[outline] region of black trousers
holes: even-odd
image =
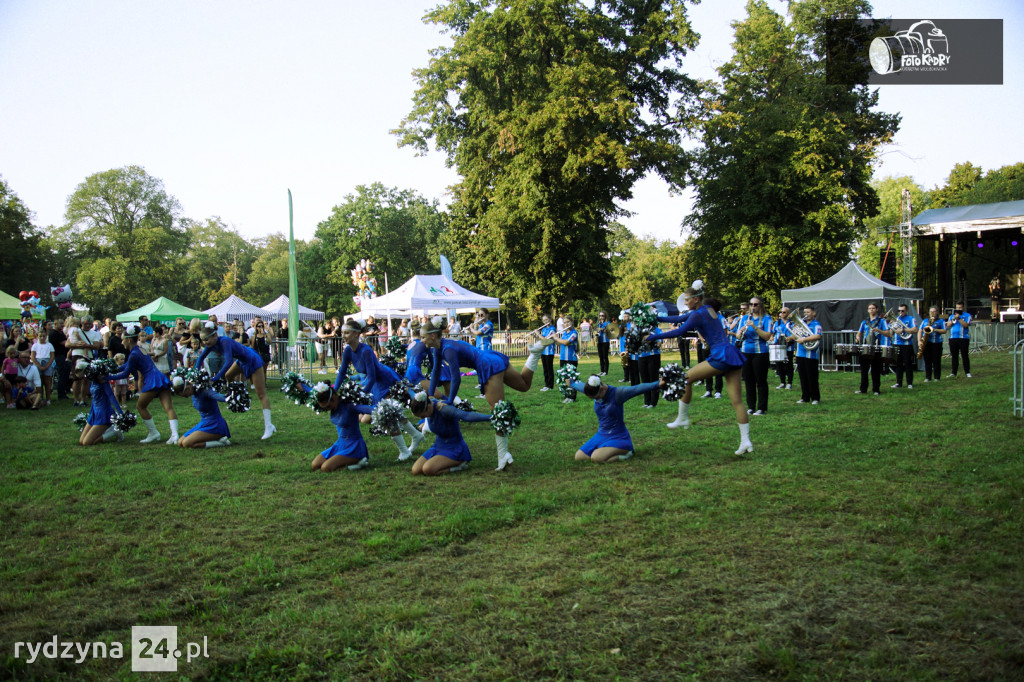
[[[55,357],[55,370],[58,399],[63,399],[67,398],[71,387],[70,374],[71,364],[65,357]]]
[[[607,374],[609,371],[609,352],[610,342],[605,342],[597,341],[597,347],[599,358],[599,362],[600,372]]]
[[[553,366],[554,354],[548,355],[541,355],[541,361],[543,369],[544,381],[544,386],[550,389],[554,388],[554,382],[555,374]]]
[[[969,347],[969,339],[950,338],[948,343],[951,357],[951,371],[954,376],[958,373],[960,357],[962,357],[964,370],[965,373],[970,373],[970,365],[968,353]]]
[[[711,379],[705,380],[704,385],[705,393],[709,393],[713,392],[721,394],[723,390],[724,378],[723,374],[718,374]],[[697,364],[704,361],[709,354],[708,350],[698,341],[696,345]]]
[[[745,384],[746,401],[748,410],[755,411],[759,410],[766,413],[768,404],[768,383],[769,357],[768,353],[743,353],[748,360],[743,369],[743,376]]]
[[[629,359],[629,375],[628,377],[630,385],[636,386],[641,383],[640,376],[640,359],[631,357]]]
[[[559,360],[559,369],[560,369],[568,365],[574,366],[578,368],[578,360]],[[577,394],[577,390],[568,387],[567,392],[567,398],[572,400],[576,400]]]
[[[797,372],[800,378],[801,392],[801,399],[806,402],[815,401],[820,401],[819,378],[819,359],[798,357],[797,356],[796,361]]]
[[[691,338],[696,338],[685,335],[678,338],[681,364],[683,368],[691,366],[690,360],[691,356],[690,351]]]
[[[926,343],[923,354],[926,379],[929,380],[940,381],[941,375],[942,343],[936,343]]]
[[[882,358],[877,356],[868,356],[862,355],[860,360],[861,374],[860,391],[866,393],[868,389],[868,378],[870,373],[872,391],[876,393],[880,393],[880,383],[882,371],[882,367],[884,362]]]
[[[632,363],[630,360],[628,355],[622,355],[620,354],[619,358],[620,362],[623,372],[623,379],[626,383],[630,382],[631,378],[631,367]]]
[[[896,369],[895,367],[897,385],[903,385],[903,379],[905,373],[906,375],[906,385],[913,385],[913,376],[916,363],[916,355],[911,344],[896,346],[897,350]]]
[[[794,371],[794,360],[795,352],[787,349],[787,358],[786,362],[776,363],[775,368],[776,374],[782,384],[790,385],[793,383]]]
[[[639,357],[639,373],[640,383],[646,383],[658,380],[661,363],[661,354]],[[644,404],[653,406],[657,405],[660,392],[657,388],[644,393]]]

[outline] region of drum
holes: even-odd
[[[784,363],[788,361],[788,357],[785,344],[769,344],[769,359],[771,363]]]
[[[845,343],[837,343],[835,346],[835,354],[838,361],[844,362],[850,360],[859,354],[860,349],[858,345]]]
[[[889,364],[895,364],[897,357],[897,347],[893,345],[880,346],[881,356],[884,361]]]
[[[878,356],[880,347],[872,344],[863,344],[858,347],[860,356],[865,359],[870,360]]]

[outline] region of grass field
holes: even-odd
[[[768,416],[753,418],[754,453],[737,458],[738,433],[728,400],[694,399],[689,432],[668,431],[675,403],[644,411],[640,397],[625,406],[638,456],[605,466],[572,461],[573,452],[597,429],[589,399],[563,406],[558,392],[511,394],[524,420],[509,442],[516,464],[496,474],[493,432],[485,423],[465,429],[475,462],[463,473],[431,479],[411,476],[390,441],[368,437],[373,467],[357,472],[310,473],[309,462],[335,439],[333,424],[272,391],[278,435],[263,443],[260,411],[228,416],[235,446],[203,452],[140,444],[141,426],[123,443],[80,449],[69,405],[36,412],[1,411],[0,494],[0,677],[18,679],[437,679],[1008,680],[1024,678],[1024,424],[1010,415],[1012,370],[1008,353],[972,355],[974,378],[916,383],[914,391],[888,390],[893,377],[883,377],[883,396],[853,395],[860,375],[823,373],[821,406],[795,405],[800,392],[772,390]],[[177,673],[131,673],[131,626],[177,625],[179,644],[207,640],[209,658],[179,662]],[[122,643],[125,658],[73,660],[15,657],[15,642],[49,642],[56,634],[60,641]],[[183,401],[175,401],[185,430],[197,414]],[[157,407],[156,422],[166,436],[166,419]]]

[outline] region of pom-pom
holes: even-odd
[[[401,434],[401,426],[404,419],[404,405],[394,399],[383,398],[371,412],[371,426],[370,431],[371,435],[393,437]]]
[[[282,378],[281,391],[294,401],[305,401],[307,393],[306,389],[303,385],[304,381],[304,376],[294,371],[289,371],[284,374]]]
[[[111,423],[114,428],[124,433],[126,433],[134,427],[137,423],[137,417],[135,413],[130,411],[124,411],[115,415],[111,419]]]
[[[373,398],[361,385],[354,381],[347,380],[342,382],[337,392],[338,397],[342,403],[369,405],[373,403]]]
[[[567,365],[555,371],[558,379],[559,390],[563,398],[575,399],[576,395],[576,391],[571,386],[567,386],[565,382],[568,379],[570,383],[576,382],[579,377],[578,367],[572,365]]]
[[[704,284],[701,279],[697,279],[692,282],[691,288],[699,294],[703,294]]]
[[[626,350],[631,356],[655,348],[656,344],[648,344],[644,342],[646,336],[657,331],[657,314],[645,304],[634,304],[628,311],[632,319],[631,327],[625,332],[626,344]]]
[[[392,399],[400,403],[407,408],[412,399],[411,391],[413,387],[406,379],[402,378],[390,386],[385,397]]]
[[[427,393],[421,389],[420,391],[416,392],[412,399],[418,402],[426,402],[428,398]]]
[[[116,373],[117,367],[117,363],[110,359],[96,359],[90,363],[84,369],[84,376],[91,381],[102,381],[103,378],[110,374]]]
[[[472,403],[468,400],[463,399],[457,396],[453,399],[453,406],[462,411],[467,412],[475,412],[475,409]],[[425,399],[426,394],[423,393]],[[469,424],[465,425],[468,426]]]
[[[251,406],[251,400],[244,381],[238,382],[229,382],[225,401],[228,408],[231,412],[238,413],[243,413],[248,411]]]
[[[403,357],[405,353],[405,348],[403,347],[401,338],[397,336],[391,336],[385,344],[384,347],[384,352],[389,355],[396,357]]]
[[[179,367],[171,372],[172,382],[176,378],[180,377],[185,383],[190,384],[197,390],[208,389],[212,387],[211,377],[205,369],[199,367],[183,368]]]
[[[80,411],[73,419],[73,423],[78,427],[79,431],[83,431],[88,423],[88,417],[86,413]]]
[[[495,405],[491,415],[490,422],[495,430],[499,435],[506,436],[511,434],[513,430],[521,424],[521,420],[515,407],[509,400],[501,400]]]
[[[660,368],[659,373],[659,377],[665,381],[666,385],[662,390],[662,396],[669,401],[678,401],[684,394],[687,382],[687,376],[685,371],[676,363],[671,363]]]

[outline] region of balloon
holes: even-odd
[[[31,298],[38,299],[39,295],[37,291],[32,290],[28,292]]]
[[[60,310],[71,308],[72,291],[69,285],[61,285],[63,286],[51,287],[50,291],[53,301],[57,304]]]
[[[18,296],[21,301],[24,301],[30,297],[30,293],[27,291],[23,290],[19,292],[19,296]]]

